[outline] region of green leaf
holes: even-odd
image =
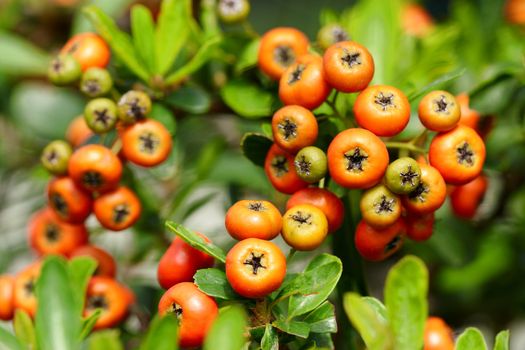
[[[68,267],[70,286],[74,299],[75,307],[74,312],[79,315],[82,315],[85,303],[85,297],[88,281],[95,271],[97,267],[97,262],[93,258],[87,257],[78,257],[68,261]]]
[[[455,350],[486,350],[487,348],[485,341],[481,332],[477,328],[469,327],[457,338]]]
[[[63,258],[52,256],[44,261],[42,268],[41,273],[36,285],[36,293],[37,299],[41,301],[38,305],[35,324],[37,340],[41,350],[66,350],[77,349],[79,342],[79,337],[82,328],[81,315],[79,314],[75,304],[76,302],[70,278],[69,280],[67,265]]]
[[[232,79],[225,84],[221,89],[220,94],[224,102],[236,113],[241,116],[248,118],[254,118],[267,117],[272,115],[275,105],[278,101],[273,93],[264,89],[253,83],[240,79]]]
[[[120,340],[119,330],[105,330],[103,331],[99,331],[92,334],[88,339],[88,350],[125,350]],[[170,336],[173,337],[173,335]]]
[[[44,51],[34,45],[30,42],[23,38],[7,32],[0,31],[0,51],[3,53],[0,57],[0,72],[9,75],[46,75],[49,63],[51,61],[51,57]]]
[[[168,314],[162,318],[157,314],[153,320],[146,336],[140,347],[140,350],[178,350],[178,320],[174,314]]]
[[[348,293],[344,295],[343,303],[344,308],[350,320],[360,335],[369,350],[382,350],[393,349],[394,339],[391,331],[385,318],[372,306],[370,302],[355,293]]]
[[[132,7],[131,14],[131,27],[134,46],[136,55],[138,55],[142,60],[150,73],[155,72],[155,29],[153,19],[150,11],[144,5],[137,4]]]
[[[428,84],[423,87],[416,90],[407,94],[409,101],[411,102],[431,91],[439,88],[462,76],[466,71],[466,69],[462,68],[449,73],[444,75]]]
[[[191,246],[212,256],[225,264],[226,256],[223,250],[210,242],[206,242],[201,236],[197,235],[194,231],[190,230],[179,224],[175,223],[171,221],[166,221],[166,228],[178,236]]]
[[[148,84],[150,76],[147,71],[135,56],[135,51],[129,35],[118,28],[113,20],[101,10],[94,6],[89,6],[83,9],[85,13],[98,32],[105,40],[111,48],[113,52],[134,74]]]
[[[28,348],[21,344],[19,340],[12,334],[2,327],[0,327],[0,350],[27,350]]]
[[[174,85],[179,83],[188,76],[195,72],[210,59],[214,52],[214,48],[220,43],[221,37],[212,37],[202,44],[196,54],[186,64],[179,68],[169,75],[167,77],[165,80],[166,84],[170,85]]]
[[[37,349],[36,336],[34,325],[32,320],[30,316],[26,312],[21,309],[17,309],[15,313],[13,325],[16,336],[25,346],[31,349]]]
[[[212,101],[210,96],[208,92],[202,88],[195,86],[188,86],[186,85],[176,90],[165,98],[165,102],[170,105],[177,108],[181,109],[186,112],[194,114],[203,114],[209,111],[210,106]]]
[[[310,330],[311,332],[320,333],[337,333],[337,324],[335,316],[335,309],[333,305],[329,301],[325,301],[325,302],[308,314],[301,320],[309,324]]]
[[[388,274],[384,293],[385,297],[385,304],[388,312],[388,316],[395,338],[396,349],[411,350],[420,350],[423,346],[423,333],[428,311],[427,299],[428,283],[428,271],[425,265],[419,258],[412,256],[407,256],[391,268]]]
[[[291,320],[287,319],[282,319],[282,318],[273,322],[272,325],[277,328],[286,333],[302,338],[307,338],[310,332],[310,329],[308,324],[304,322]]]
[[[227,349],[230,350],[242,350],[247,341],[245,334],[248,323],[248,317],[243,307],[238,305],[232,305],[220,310],[220,314],[214,322],[204,342],[203,350]]]
[[[158,121],[162,123],[166,128],[172,136],[175,135],[177,126],[176,119],[170,110],[163,105],[159,103],[153,103],[151,112],[149,117]]]
[[[292,318],[306,313],[316,308],[327,299],[337,284],[342,272],[342,263],[338,257],[328,254],[321,254],[316,257],[309,263],[304,272],[299,274],[285,285],[279,293],[277,298],[282,298],[283,296],[290,295],[288,306],[288,318]]]
[[[89,317],[83,319],[83,323],[82,330],[80,336],[80,340],[83,340],[88,337],[91,332],[102,312],[102,309],[97,309],[92,313],[88,316]]]
[[[191,1],[187,0],[166,0],[162,1],[155,34],[155,42],[156,74],[164,76],[172,66],[177,56],[181,49],[187,41],[190,28],[188,22],[188,18],[192,16],[191,11]]]
[[[225,140],[221,137],[216,137],[207,142],[203,147],[198,156],[196,163],[196,169],[197,175],[200,180],[205,179],[213,168],[215,163],[217,159],[220,155],[226,148],[226,144]]]
[[[502,331],[497,334],[495,341],[494,350],[509,350],[509,339],[510,333],[507,329],[506,331]]]
[[[279,341],[278,336],[276,331],[272,326],[271,324],[266,324],[266,326],[264,334],[261,340],[261,349],[264,350],[279,350]]]
[[[387,310],[383,303],[377,299],[373,297],[365,296],[367,297],[362,297],[361,299],[367,303],[374,309],[376,313],[381,319],[384,323],[388,323],[388,315]]]
[[[256,133],[245,133],[241,141],[241,148],[245,157],[249,159],[253,163],[259,166],[264,167],[265,159],[267,154],[273,143],[271,139],[264,135]]]
[[[239,74],[257,65],[258,59],[258,52],[260,44],[260,39],[256,38],[248,43],[241,52],[237,61],[234,68],[236,74]]]
[[[222,299],[227,300],[232,300],[241,298],[235,292],[232,288],[227,279],[225,272],[219,269],[215,268],[204,269],[198,270],[194,276],[194,281],[198,288],[206,294],[213,297]]]

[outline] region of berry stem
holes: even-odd
[[[297,251],[296,249],[292,248],[290,248],[290,250],[286,258],[288,264],[291,260],[295,255]]]
[[[411,151],[413,152],[423,154],[427,152],[422,148],[415,145],[411,143],[399,142],[389,141],[391,142],[385,142],[385,144],[387,148],[391,148],[405,150]]]
[[[417,145],[422,141],[424,142],[428,134],[428,129],[424,129],[420,134],[416,136],[411,140],[410,139],[409,144],[413,145]]]

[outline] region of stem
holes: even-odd
[[[322,189],[325,187],[325,177],[324,177],[319,181],[318,186],[321,190]]]
[[[120,138],[117,138],[111,147],[111,152],[116,155],[119,153],[122,147],[122,142]]]
[[[242,23],[242,27],[246,34],[251,37],[255,38],[259,37],[258,33],[256,32],[249,21],[245,20]]]
[[[385,142],[386,147],[389,148],[395,148],[403,150],[403,149],[417,153],[422,153],[423,155],[427,151],[420,147],[414,145],[414,144],[402,142],[388,141],[389,142]]]
[[[428,129],[424,129],[422,132],[411,140],[410,140],[409,144],[414,145],[418,145],[420,141],[425,140],[428,134]]]
[[[293,248],[290,248],[290,250],[286,258],[288,264],[290,262],[293,257],[294,257],[297,252],[297,250]]]

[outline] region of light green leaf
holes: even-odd
[[[220,37],[212,37],[202,44],[202,45],[194,56],[186,64],[179,68],[169,75],[167,77],[165,80],[166,84],[170,85],[174,85],[179,83],[185,78],[195,72],[210,59],[214,52],[215,47],[217,47],[220,42]]]
[[[17,309],[15,313],[13,325],[16,336],[25,346],[31,349],[37,349],[36,336],[34,325],[32,320],[30,316],[26,312],[21,309]]]
[[[279,348],[279,341],[278,336],[276,331],[272,326],[271,324],[266,324],[266,326],[264,334],[261,340],[261,349],[264,350],[278,350]]]
[[[99,8],[109,16],[113,18],[118,18],[125,13],[131,4],[136,1],[132,0],[86,0],[81,3],[85,6],[89,5],[93,5]],[[86,32],[94,32],[95,29],[88,19],[81,11],[81,7],[77,7],[73,20],[71,33],[74,34]]]
[[[131,26],[133,41],[135,52],[142,60],[150,73],[155,73],[155,29],[153,19],[150,11],[144,5],[137,4],[132,7],[131,14]]]
[[[83,340],[88,337],[91,332],[102,312],[102,309],[97,309],[92,313],[88,316],[89,317],[83,319],[83,323],[82,330],[80,336],[80,340]]]
[[[303,321],[309,324],[310,330],[311,332],[320,333],[337,333],[337,324],[335,314],[335,308],[329,301],[325,301],[325,302],[301,319]]]
[[[457,338],[455,350],[486,350],[487,348],[485,341],[481,332],[477,328],[469,327]]]
[[[83,9],[85,13],[98,32],[106,41],[111,48],[113,52],[134,74],[148,84],[150,76],[147,71],[136,57],[133,45],[128,34],[120,30],[112,19],[101,10],[94,6],[89,6]]]
[[[227,279],[225,272],[219,269],[215,268],[211,268],[207,269],[202,269],[197,271],[194,277],[194,281],[198,288],[206,294],[215,298],[218,298],[226,300],[232,300],[241,298],[235,292],[232,288]]]
[[[509,339],[510,333],[507,329],[506,331],[502,331],[497,334],[495,341],[494,350],[509,350]]]
[[[247,340],[245,336],[248,324],[248,317],[243,307],[239,305],[232,305],[220,310],[220,314],[214,322],[204,342],[203,350],[227,349],[230,350],[242,350]]]
[[[376,313],[381,319],[384,323],[388,323],[388,317],[387,310],[383,303],[377,299],[376,298],[367,296],[368,297],[362,297],[362,300],[369,304],[375,311]]]
[[[222,87],[220,94],[224,102],[236,113],[241,116],[248,118],[255,118],[268,117],[273,114],[274,105],[278,102],[275,96],[272,92],[263,89],[259,86],[245,80],[237,79],[232,79],[226,83],[226,85]]]
[[[240,74],[245,71],[251,68],[256,66],[258,61],[258,52],[260,44],[260,39],[256,38],[248,43],[240,54],[234,68],[236,74]]]
[[[7,32],[0,31],[0,50],[3,54],[0,55],[0,72],[9,75],[46,75],[49,63],[51,61],[51,57],[44,51],[34,45],[30,42],[23,38]]]
[[[428,312],[427,298],[428,284],[428,271],[425,265],[419,258],[412,256],[407,256],[392,267],[388,274],[384,293],[385,297],[385,303],[388,313],[388,317],[395,339],[396,349],[411,350],[420,350],[423,346],[423,334]]]
[[[384,350],[393,349],[394,340],[393,335],[386,321],[367,300],[354,293],[347,293],[344,297],[343,302],[344,308],[350,320],[364,341],[368,349],[373,350]]]
[[[156,315],[152,322],[146,337],[141,345],[140,350],[178,350],[178,320],[174,314],[168,314],[163,317]]]
[[[188,20],[191,16],[191,1],[187,0],[165,0],[162,1],[155,34],[155,42],[156,74],[163,76],[169,71],[181,49],[187,41],[190,28]]]
[[[191,246],[212,256],[221,262],[225,263],[226,257],[225,253],[218,247],[212,243],[206,242],[203,238],[192,231],[179,224],[175,223],[171,221],[166,221],[166,228],[178,236]]]
[[[194,114],[201,114],[205,113],[209,110],[212,101],[210,96],[208,92],[202,88],[195,86],[190,86],[186,85],[176,90],[165,98],[165,102],[170,105],[183,110],[183,111]]]
[[[305,322],[297,321],[286,319],[281,318],[273,322],[272,325],[277,328],[286,333],[302,338],[307,338],[310,332],[309,325]]]
[[[19,340],[12,334],[2,327],[0,327],[0,350],[28,350],[28,348],[21,344]]]
[[[454,80],[459,78],[465,73],[466,69],[462,68],[464,69],[459,69],[444,75],[428,84],[423,87],[416,90],[407,94],[409,101],[412,102],[418,98],[433,90],[437,89],[444,86]]]
[[[264,167],[264,165],[267,154],[273,143],[273,141],[266,136],[261,134],[253,133],[246,133],[241,140],[241,144],[240,145],[244,155],[247,158],[254,164],[259,166]]]
[[[79,315],[82,315],[85,303],[85,297],[88,281],[95,271],[97,267],[97,262],[93,258],[87,257],[78,257],[68,261],[68,267],[70,286],[73,294],[75,305],[74,312]]]
[[[119,330],[109,330],[99,331],[92,334],[88,339],[88,350],[125,350],[120,340]]]

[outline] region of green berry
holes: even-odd
[[[84,116],[86,123],[91,130],[96,133],[99,134],[107,133],[114,128],[118,119],[118,111],[115,102],[107,98],[97,98],[88,102],[84,111]]]
[[[220,0],[217,9],[219,17],[223,22],[228,23],[237,23],[242,21],[248,16],[250,9],[250,4],[248,0]]]
[[[337,42],[350,40],[350,38],[348,34],[344,28],[341,25],[334,23],[323,26],[318,33],[317,39],[319,44],[321,48],[326,49]]]
[[[65,141],[59,140],[55,140],[48,144],[43,150],[41,156],[41,161],[44,167],[50,172],[55,175],[62,175],[67,173],[69,159],[73,151],[71,145]]]
[[[91,67],[83,73],[80,85],[80,90],[85,94],[90,97],[97,97],[105,95],[110,91],[113,85],[113,81],[110,74],[106,69],[95,67]]]
[[[124,123],[131,124],[136,122],[141,119],[145,118],[151,111],[151,100],[149,96],[145,93],[141,91],[134,90],[130,90],[124,94],[121,98],[118,103],[118,113],[119,117]]]
[[[317,182],[322,179],[326,175],[327,169],[327,157],[325,153],[320,149],[314,146],[309,146],[300,150],[296,155],[294,163],[296,172],[300,178],[309,183],[313,183]]]
[[[419,184],[421,176],[421,171],[419,165],[413,158],[407,157],[403,157],[394,161],[387,167],[386,174],[386,184],[391,191],[398,194],[407,194],[416,189]]]
[[[401,202],[398,196],[393,193],[384,184],[379,184],[365,191],[362,196],[360,202],[360,209],[364,220],[370,225],[379,228],[387,227],[395,223],[401,215]]]
[[[56,57],[52,60],[48,69],[48,77],[51,82],[56,85],[66,85],[71,84],[77,81],[80,77],[82,73],[80,64],[73,56],[69,55],[61,55]]]

